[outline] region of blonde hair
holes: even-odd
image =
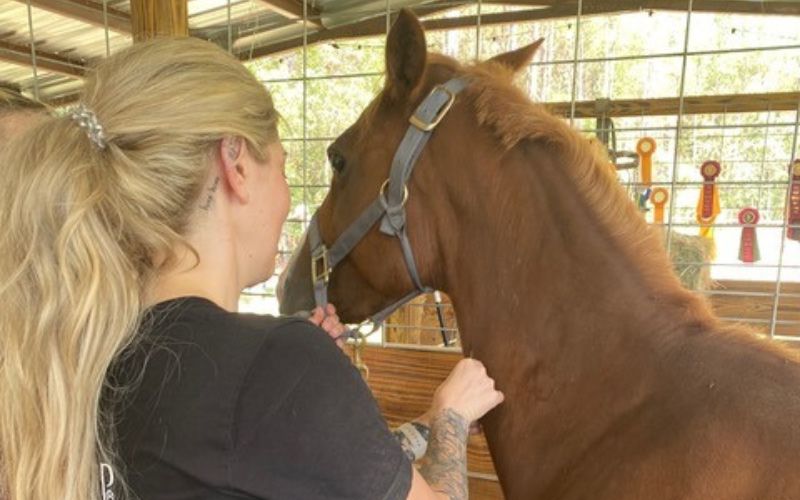
[[[256,156],[277,138],[277,115],[268,92],[240,62],[208,42],[188,38],[155,40],[138,44],[103,61],[87,78],[82,100],[102,125],[108,147],[99,150],[70,116],[49,118],[26,133],[3,152],[0,162],[8,172],[0,186],[0,289],[0,459],[3,475],[1,496],[7,500],[40,499],[81,500],[100,498],[99,462],[113,463],[114,451],[109,434],[112,424],[100,407],[101,392],[118,390],[108,386],[107,372],[116,356],[134,341],[144,306],[143,296],[159,269],[154,256],[169,256],[180,242],[207,178],[216,147],[223,137],[242,137]]]

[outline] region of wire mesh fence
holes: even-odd
[[[385,35],[398,8],[413,5],[423,17],[430,49],[467,61],[483,58],[545,38],[541,52],[518,82],[534,100],[548,105],[585,134],[603,140],[617,161],[619,179],[646,219],[662,231],[677,272],[686,278],[685,283],[707,298],[724,320],[748,324],[763,334],[784,341],[800,341],[800,242],[788,236],[798,223],[790,220],[792,163],[797,157],[800,119],[800,37],[796,17],[694,11],[694,1],[686,0],[684,10],[641,10],[620,13],[589,0],[549,5],[509,5],[479,1],[413,2],[334,0],[296,4],[294,12],[276,12],[267,1],[189,0],[190,33],[216,42],[241,58],[271,92],[283,116],[282,135],[288,154],[287,170],[293,203],[282,241],[281,261],[285,263],[327,192],[330,176],[325,147],[356,119],[382,85]],[[34,1],[0,0],[0,73],[35,97],[71,106],[91,61],[133,43],[124,23],[131,11],[128,0],[87,0],[82,11],[56,12]],[[458,349],[456,316],[446,297],[423,297],[389,319],[376,342]],[[698,221],[698,200],[707,183],[700,168],[706,161],[717,161],[722,169],[715,181],[720,207],[713,220],[713,238],[699,236],[705,224]],[[275,277],[243,293],[242,310],[276,314]],[[741,252],[743,226],[739,218],[744,208],[757,208],[760,218],[755,228],[759,247],[758,260],[743,262]],[[636,147],[645,136],[655,141],[649,182],[641,176],[643,159]],[[653,199],[654,188],[665,188],[668,201],[659,209]]]

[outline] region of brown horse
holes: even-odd
[[[483,361],[507,399],[482,422],[504,493],[510,499],[638,500],[643,499],[800,499],[800,367],[799,359],[745,330],[722,325],[704,301],[682,288],[672,270],[659,233],[650,230],[595,150],[577,132],[533,102],[511,84],[513,75],[528,65],[537,44],[467,67],[441,55],[427,53],[423,30],[416,19],[401,12],[387,40],[387,81],[381,93],[329,150],[335,172],[330,191],[318,213],[321,238],[330,245],[378,194],[413,111],[434,86],[461,75],[469,81],[432,135],[408,183],[407,229],[422,282],[448,293],[454,303],[465,352]],[[414,289],[397,241],[374,228],[331,273],[330,296],[345,321],[357,322]],[[309,249],[305,244],[294,257],[282,293],[285,312],[311,307]]]

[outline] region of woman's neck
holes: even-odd
[[[181,245],[175,252],[175,262],[168,266],[156,277],[145,302],[150,305],[175,298],[187,296],[196,296],[206,298],[226,310],[233,312],[237,311],[239,298],[243,286],[240,282],[235,239],[229,231],[205,227],[194,231],[187,237],[187,245]]]

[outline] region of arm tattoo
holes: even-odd
[[[210,209],[213,202],[213,198],[220,184],[220,180],[219,176],[217,176],[210,187],[206,190],[207,194],[207,197],[204,204],[200,208],[203,210],[207,211]]]
[[[468,496],[467,469],[466,458],[467,460],[466,448],[469,424],[463,417],[451,409],[447,409],[434,417],[431,422],[431,434],[427,453],[422,462],[420,473],[428,482],[434,490],[446,494],[450,500],[466,500]]]

